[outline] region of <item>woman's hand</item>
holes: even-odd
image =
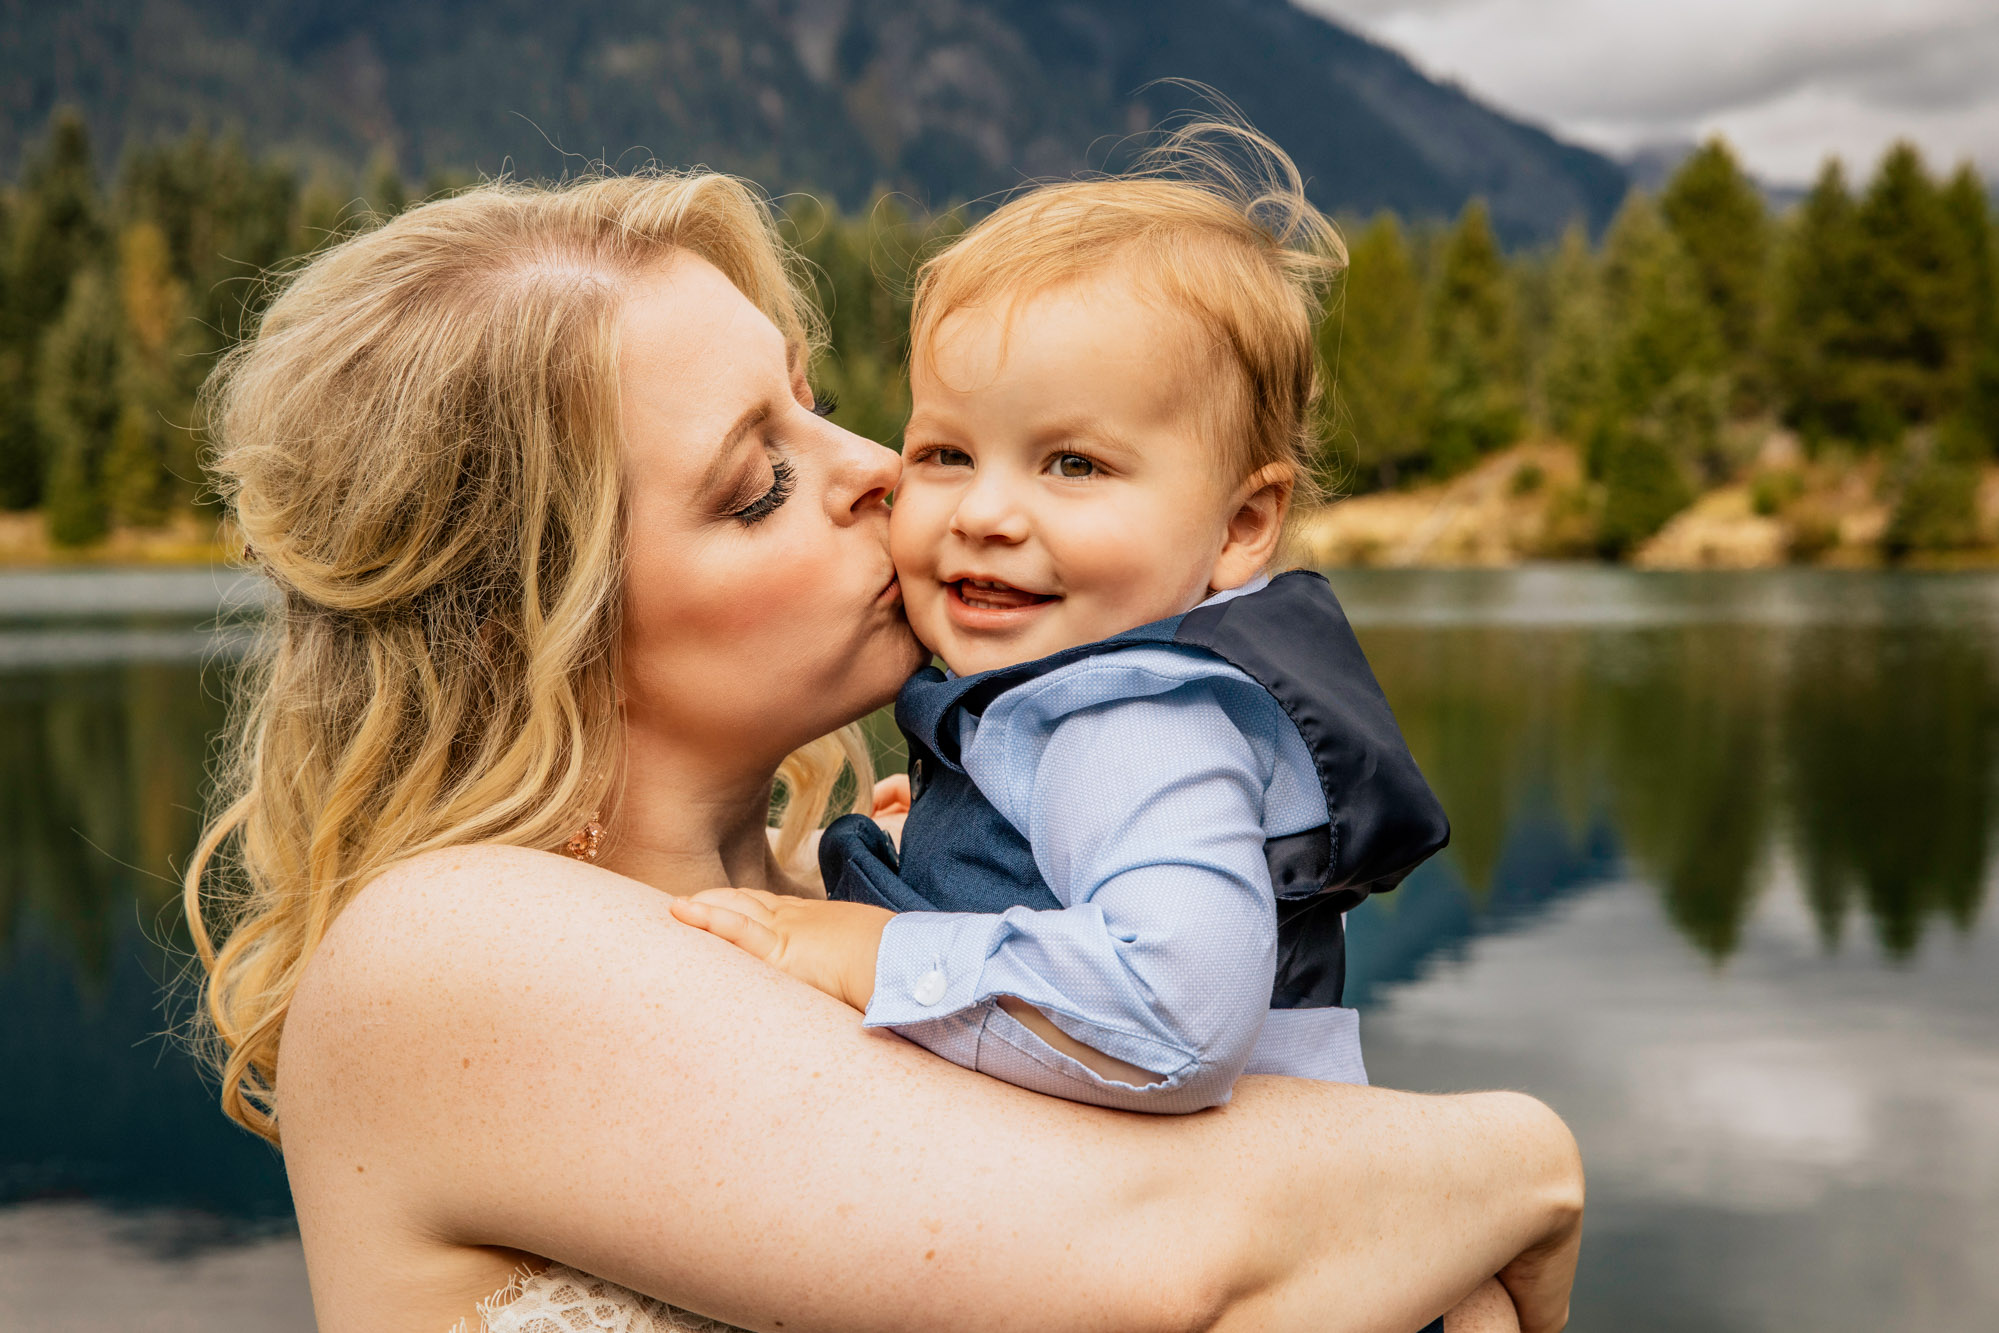
[[[1555,1333],[1567,1326],[1574,1275],[1580,1253],[1581,1231],[1581,1211],[1579,1206],[1563,1216],[1552,1233],[1543,1242],[1517,1257],[1497,1277],[1513,1301],[1521,1333]]]
[[[1498,1280],[1490,1278],[1443,1318],[1443,1333],[1521,1333],[1521,1325],[1510,1295]]]
[[[1500,1271],[1496,1278],[1511,1297],[1522,1333],[1559,1333],[1568,1323],[1571,1293],[1580,1252],[1584,1205],[1584,1177],[1581,1159],[1573,1135],[1553,1112],[1536,1101],[1513,1094],[1529,1128],[1524,1128],[1519,1140],[1523,1146],[1537,1142],[1546,1161],[1546,1173],[1534,1193],[1542,1194],[1544,1229],[1540,1236]]]
[[[872,998],[881,935],[893,912],[866,904],[805,899],[757,890],[725,888],[704,891],[690,898],[673,898],[670,909],[679,921],[718,936],[793,977],[863,1012]]]

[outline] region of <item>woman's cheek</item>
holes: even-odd
[[[796,580],[789,575],[791,561],[775,558],[777,553],[751,545],[725,540],[702,552],[699,559],[684,558],[650,578],[634,581],[630,602],[634,610],[642,608],[646,621],[681,642],[705,640],[719,645],[752,642],[761,630],[778,619],[776,603],[792,596]]]

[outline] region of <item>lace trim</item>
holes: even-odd
[[[740,1333],[739,1329],[670,1306],[665,1303],[559,1264],[552,1264],[538,1272],[518,1272],[506,1287],[479,1304],[479,1324],[474,1331],[463,1320],[451,1333]]]

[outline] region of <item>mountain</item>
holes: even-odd
[[[1622,166],[1485,106],[1459,88],[1429,80],[1395,52],[1278,0],[363,0],[0,0],[0,171],[10,175],[57,105],[80,106],[103,149],[201,126],[242,132],[254,149],[287,153],[304,167],[346,170],[390,156],[413,179],[466,170],[548,175],[589,160],[699,162],[749,175],[773,189],[812,189],[857,206],[882,187],[904,191],[926,206],[986,196],[1030,179],[1102,164],[1121,138],[1188,104],[1189,93],[1158,78],[1193,79],[1220,89],[1296,158],[1321,206],[1358,214],[1389,207],[1411,217],[1451,216],[1473,195],[1486,198],[1501,234],[1514,243],[1549,238],[1575,216],[1602,224],[1628,186]]]

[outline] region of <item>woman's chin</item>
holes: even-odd
[[[905,619],[899,623],[900,635],[899,650],[894,656],[894,682],[884,703],[892,701],[902,685],[913,674],[931,661],[933,653],[917,636]]]
[[[882,628],[837,661],[819,691],[806,691],[795,697],[798,708],[815,712],[837,700],[840,715],[824,729],[831,730],[892,704],[906,680],[931,660],[932,653],[919,640],[899,613],[893,625]]]

